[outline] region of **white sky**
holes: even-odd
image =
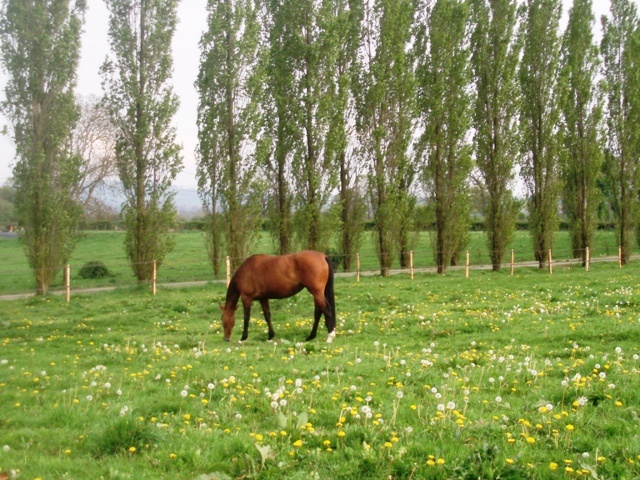
[[[174,120],[177,131],[177,140],[182,145],[183,168],[173,185],[182,188],[196,189],[197,185],[195,174],[196,170],[194,153],[197,143],[197,134],[196,119],[198,98],[194,85],[198,70],[200,53],[198,43],[206,25],[206,0],[181,0],[178,9],[179,23],[173,40],[174,61],[173,89],[180,99],[180,108]],[[102,0],[89,0],[82,42],[82,51],[78,74],[77,93],[84,96],[93,95],[99,96],[103,94],[99,69],[109,52],[109,46],[107,37],[108,25],[108,10]],[[0,185],[10,178],[15,158],[15,152],[11,138],[0,134]],[[609,0],[592,0],[598,29],[601,15],[609,13]],[[0,95],[4,96],[5,72],[0,72]],[[0,113],[0,129],[8,122]],[[573,0],[563,0],[566,18],[566,10]]]

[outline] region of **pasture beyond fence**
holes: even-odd
[[[206,254],[202,235],[196,232],[178,233],[176,247],[161,265],[154,264],[152,280],[140,285],[133,276],[122,246],[122,232],[89,232],[80,243],[69,264],[62,267],[60,278],[51,287],[50,292],[54,294],[64,294],[69,301],[72,293],[140,287],[149,289],[155,295],[159,287],[201,285],[211,282],[228,282],[231,276],[231,258],[226,257],[218,277],[214,276]],[[588,271],[590,264],[597,262],[615,262],[620,269],[622,265],[621,249],[615,243],[614,233],[602,231],[594,244],[594,248],[586,252],[587,261],[583,264],[582,259],[574,259],[574,251],[570,249],[566,232],[558,232],[557,248],[549,251],[544,265],[548,273],[552,275],[554,267],[569,266],[579,266]],[[0,240],[0,262],[3,266],[0,278],[0,297],[5,299],[25,297],[34,293],[32,275],[17,239],[5,239]],[[484,235],[479,232],[472,232],[470,248],[464,252],[458,265],[447,266],[447,271],[463,271],[468,278],[473,270],[486,270],[492,268],[489,252],[483,247]],[[438,270],[427,238],[422,238],[415,250],[407,251],[408,264],[403,268],[397,266],[390,269],[390,275],[406,274],[413,278],[415,274],[430,274]],[[357,283],[362,275],[376,275],[380,273],[378,258],[370,243],[365,241],[361,250],[350,259],[352,268],[346,272],[339,264],[335,268],[337,276],[354,277]],[[534,258],[525,232],[520,232],[506,256],[506,261],[502,263],[502,269],[514,275],[518,268],[538,268],[540,264]],[[78,273],[84,265],[98,260],[106,266],[109,273],[101,278],[81,278]],[[270,252],[269,240],[264,238],[256,251]],[[333,259],[341,263],[341,257],[332,254]],[[637,248],[633,253],[638,254]]]

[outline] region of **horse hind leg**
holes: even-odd
[[[327,343],[331,343],[336,336],[335,329],[335,318],[333,318],[333,311],[329,302],[325,297],[324,307],[321,308],[323,315],[324,313],[325,323],[328,332]]]
[[[268,299],[260,301],[265,319],[267,323],[268,327],[268,340],[272,340],[275,335],[274,328],[273,330],[271,319],[270,308]]]
[[[314,321],[311,333],[309,335],[306,339],[306,341],[308,341],[312,340],[317,336],[317,332],[319,324],[320,317],[322,316],[323,310],[317,301],[315,303],[314,317]]]
[[[306,341],[312,340],[316,337],[319,324],[320,317],[324,315],[327,328],[329,334],[327,340],[330,344],[335,336],[335,329],[330,329],[330,325],[336,322],[331,322],[332,316],[332,309],[327,299],[321,294],[317,296],[314,295],[315,310],[314,313],[314,323],[310,334]]]

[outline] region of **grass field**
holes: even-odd
[[[146,289],[125,289],[107,293],[75,295],[68,304],[59,296],[2,302],[0,362],[0,470],[21,479],[312,479],[574,479],[632,479],[640,477],[640,266],[635,262],[619,270],[615,264],[601,263],[587,272],[578,268],[561,268],[551,275],[534,268],[520,268],[513,277],[506,272],[475,271],[469,279],[460,271],[442,275],[378,277],[336,278],[338,335],[332,344],[324,343],[325,331],[313,342],[301,343],[311,328],[312,301],[307,292],[272,304],[276,341],[266,341],[266,324],[255,306],[248,340],[240,345],[237,327],[229,344],[222,341],[218,304],[225,292],[220,282],[192,288],[161,289],[154,298]]]
[[[85,233],[70,260],[72,289],[112,286],[127,288],[137,284],[124,252],[124,231],[91,231]],[[176,247],[167,257],[158,272],[158,283],[205,281],[213,279],[213,271],[208,261],[202,233],[193,231],[176,233]],[[35,291],[34,281],[21,246],[16,238],[0,238],[0,295]],[[484,232],[470,232],[469,249],[471,265],[490,265]],[[534,260],[529,232],[519,231],[509,249],[504,263],[510,262],[510,250],[514,250],[517,262]],[[617,255],[618,248],[614,233],[610,231],[597,231],[591,257]],[[429,234],[422,233],[414,250],[414,264],[416,268],[435,266]],[[86,262],[102,261],[112,273],[109,277],[102,279],[83,279],[77,276],[80,269]],[[370,238],[366,238],[362,246],[360,257],[362,270],[379,271],[379,264]],[[553,253],[554,259],[565,260],[572,258],[569,240],[567,232],[557,232]],[[273,247],[268,236],[264,233],[255,249],[255,253],[273,253]],[[63,278],[61,272],[52,286],[53,291],[63,290]],[[393,265],[399,265],[397,259]]]

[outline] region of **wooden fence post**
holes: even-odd
[[[552,274],[553,272],[552,259],[552,251],[550,248],[548,251],[548,266],[549,274]]]
[[[469,277],[469,273],[470,257],[468,249],[466,252],[466,262],[465,277],[467,278]]]
[[[618,266],[621,270],[622,266],[622,250],[621,246],[619,246],[618,251]]]
[[[156,260],[153,260],[152,265],[152,295],[156,296],[157,288],[156,284],[157,278],[157,264]]]
[[[360,281],[360,257],[359,253],[356,253],[356,277],[358,284]]]
[[[510,270],[510,274],[512,277],[514,273],[515,259],[514,249],[511,249],[511,261]]]
[[[68,263],[65,267],[64,274],[65,287],[66,295],[66,302],[69,303],[70,301],[70,266]]]
[[[410,267],[410,274],[412,281],[414,278],[414,271],[413,256],[413,252],[412,249],[409,253]]]
[[[589,271],[590,259],[590,251],[589,247],[586,247],[585,262],[585,271],[587,272]]]
[[[226,256],[226,283],[227,287],[229,286],[230,282],[230,257],[228,256]]]

